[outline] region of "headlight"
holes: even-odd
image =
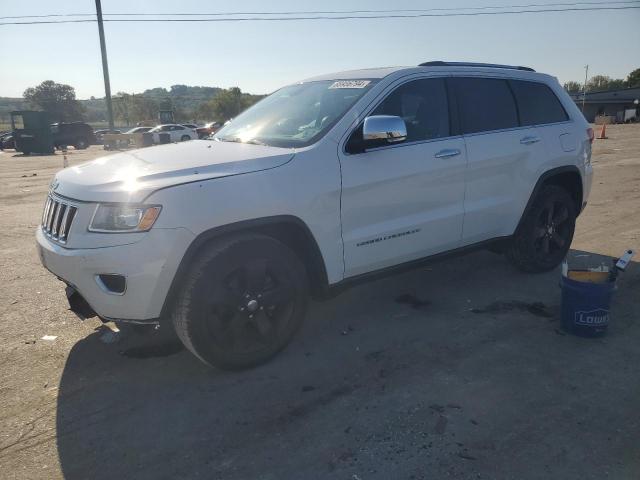
[[[99,204],[94,214],[89,227],[89,231],[96,232],[139,232],[148,231],[152,227],[159,215],[162,207],[158,205],[152,206],[118,205]]]

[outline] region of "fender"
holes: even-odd
[[[202,232],[194,239],[187,249],[175,274],[161,310],[161,318],[166,319],[183,279],[187,273],[192,262],[198,253],[207,243],[224,236],[242,232],[261,232],[282,240],[292,232],[301,232],[304,238],[291,238],[290,240],[301,242],[296,245],[289,245],[301,258],[308,270],[311,289],[313,294],[321,295],[328,287],[328,277],[325,263],[315,238],[306,223],[298,217],[290,215],[279,215],[241,221],[216,227]]]
[[[551,179],[559,175],[568,173],[577,174],[581,180],[580,185],[580,196],[579,201],[576,206],[578,216],[582,207],[582,176],[577,166],[573,165],[568,165],[560,167],[553,168],[542,173],[538,179],[534,187],[516,228],[516,232],[518,230],[532,206],[535,198],[543,186]]]

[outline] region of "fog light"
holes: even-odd
[[[120,295],[124,294],[126,287],[126,279],[123,275],[115,274],[100,274],[96,276],[96,280],[100,287],[108,293]]]

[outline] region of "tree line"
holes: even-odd
[[[132,94],[125,92],[118,92],[112,99],[115,121],[129,125],[143,123],[156,124],[161,110],[172,110],[176,122],[203,122],[214,121],[223,122],[235,116],[265,96],[243,93],[238,87],[223,89],[212,87],[194,87],[183,85],[174,85],[168,90],[161,88],[147,90],[140,94]],[[82,121],[97,122],[106,121],[106,105],[104,99],[91,98],[80,102],[76,97],[75,89],[69,85],[57,83],[51,80],[46,80],[39,85],[26,89],[23,95],[26,102],[33,108],[49,111],[52,121]],[[586,85],[586,91],[603,91],[627,88],[640,87],[640,68],[634,70],[624,79],[614,79],[605,75],[597,75],[590,78]],[[570,93],[578,93],[583,91],[584,85],[574,81],[564,83],[564,88]]]
[[[131,125],[140,123],[157,124],[160,110],[172,110],[176,122],[203,122],[214,121],[223,122],[235,116],[265,96],[245,93],[237,87],[222,89],[214,87],[194,87],[183,85],[174,85],[170,89],[158,88],[147,90],[140,94],[132,94],[125,92],[119,92],[111,98],[116,122]],[[33,108],[44,110],[50,113],[52,121],[70,122],[68,121],[106,122],[106,103],[104,99],[77,100],[74,87],[48,80],[37,86],[25,90],[23,96],[26,102]]]
[[[605,75],[597,75],[590,78],[586,84],[586,91],[603,91],[640,87],[640,67],[630,72],[626,79],[614,79]],[[583,91],[584,85],[576,81],[571,81],[564,83],[564,88],[570,93],[579,93]]]

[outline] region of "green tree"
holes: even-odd
[[[608,86],[607,85],[607,90],[616,90],[626,88],[626,84],[625,80],[621,79],[612,79],[611,81],[610,79]]]
[[[588,80],[587,85],[587,91],[598,91],[607,90],[610,82],[611,82],[611,78],[605,75],[595,75]]]
[[[132,96],[133,109],[132,118],[132,122],[145,122],[155,124],[158,118],[158,105],[154,100],[138,94]]]
[[[154,123],[157,121],[158,113],[158,106],[156,102],[146,96],[138,94],[129,94],[125,92],[118,92],[113,98],[114,114],[117,119],[122,121],[128,125],[136,124],[141,122]]]
[[[626,82],[626,87],[631,88],[640,87],[640,68],[638,68],[629,73],[627,77]]]
[[[566,91],[570,93],[577,93],[582,91],[583,87],[581,84],[575,81],[567,81],[563,86]]]
[[[212,104],[212,110],[216,120],[225,121],[238,115],[244,108],[242,100],[242,93],[239,87],[232,87],[217,94],[211,102]]]
[[[133,107],[132,96],[125,92],[118,92],[112,99],[113,110],[115,119],[124,122],[125,125],[131,125],[131,115]]]
[[[242,93],[239,87],[233,87],[228,89],[219,91],[212,99],[199,105],[194,110],[193,116],[201,120],[213,120],[223,122],[235,117],[240,113],[261,99],[264,96]]]
[[[205,122],[208,122],[215,118],[213,107],[211,101],[207,101],[199,104],[193,111],[193,117],[198,120]]]
[[[75,89],[68,85],[56,83],[50,79],[37,86],[26,89],[23,94],[24,99],[35,108],[39,108],[50,113],[51,117],[53,121],[77,121],[83,119],[83,108],[76,98]]]

